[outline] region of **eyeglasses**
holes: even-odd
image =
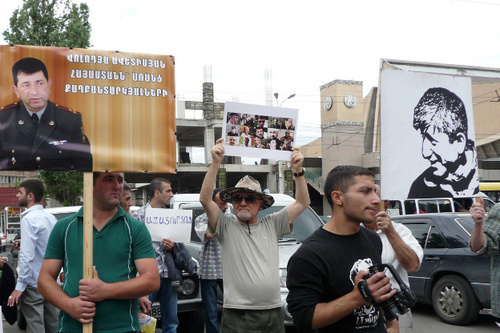
[[[247,204],[252,204],[256,202],[258,200],[260,200],[261,199],[253,195],[235,195],[231,197],[231,201],[234,203],[239,204],[242,202],[243,198]]]

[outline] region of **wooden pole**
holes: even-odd
[[[83,206],[83,256],[83,278],[88,280],[93,278],[93,172],[84,172],[84,186],[83,191],[84,195]],[[83,324],[83,333],[92,333],[93,329],[92,322],[87,324]]]
[[[385,206],[385,201],[383,200],[381,200],[379,204],[379,211],[385,212],[386,211]]]

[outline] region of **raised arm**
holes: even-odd
[[[402,225],[398,226],[399,230],[396,230],[389,216],[386,212],[379,212],[376,216],[376,220],[377,228],[385,234],[393,249],[396,255],[396,258],[404,269],[409,272],[413,272],[419,269],[423,256],[423,251],[417,240],[413,236],[410,230],[406,227]]]
[[[310,205],[310,200],[307,185],[304,174],[303,176],[295,177],[296,193],[295,197],[296,201],[293,203],[287,206],[288,215],[290,224],[293,224],[293,221]],[[304,158],[300,151],[298,147],[294,147],[292,153],[291,158],[292,168],[293,172],[298,174],[302,172],[303,168],[303,160]]]
[[[220,210],[218,206],[212,199],[212,195],[216,180],[217,173],[220,165],[224,158],[224,148],[222,144],[222,138],[219,138],[217,141],[215,146],[211,149],[212,161],[210,165],[203,181],[200,193],[200,201],[207,215],[209,224],[212,229],[216,231],[217,220]]]
[[[473,219],[475,223],[471,234],[470,245],[472,252],[477,252],[484,246],[485,242],[485,237],[483,231],[483,222],[485,214],[482,198],[479,198],[479,202],[474,202],[470,209],[470,214]]]

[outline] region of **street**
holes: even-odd
[[[414,321],[414,333],[433,333],[437,332],[444,333],[460,333],[479,332],[483,333],[500,332],[500,328],[494,322],[493,317],[486,315],[481,315],[474,324],[467,326],[454,326],[443,323],[434,313],[431,306],[423,305],[419,304],[412,309]],[[17,333],[24,332],[17,327],[17,324],[11,326],[3,320],[4,333]]]

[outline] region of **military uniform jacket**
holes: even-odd
[[[47,170],[51,171],[64,170],[92,171],[92,158],[89,141],[84,132],[81,113],[71,110],[48,101],[47,106],[39,122],[38,130],[34,125],[29,114],[22,101],[0,108],[0,170]]]

